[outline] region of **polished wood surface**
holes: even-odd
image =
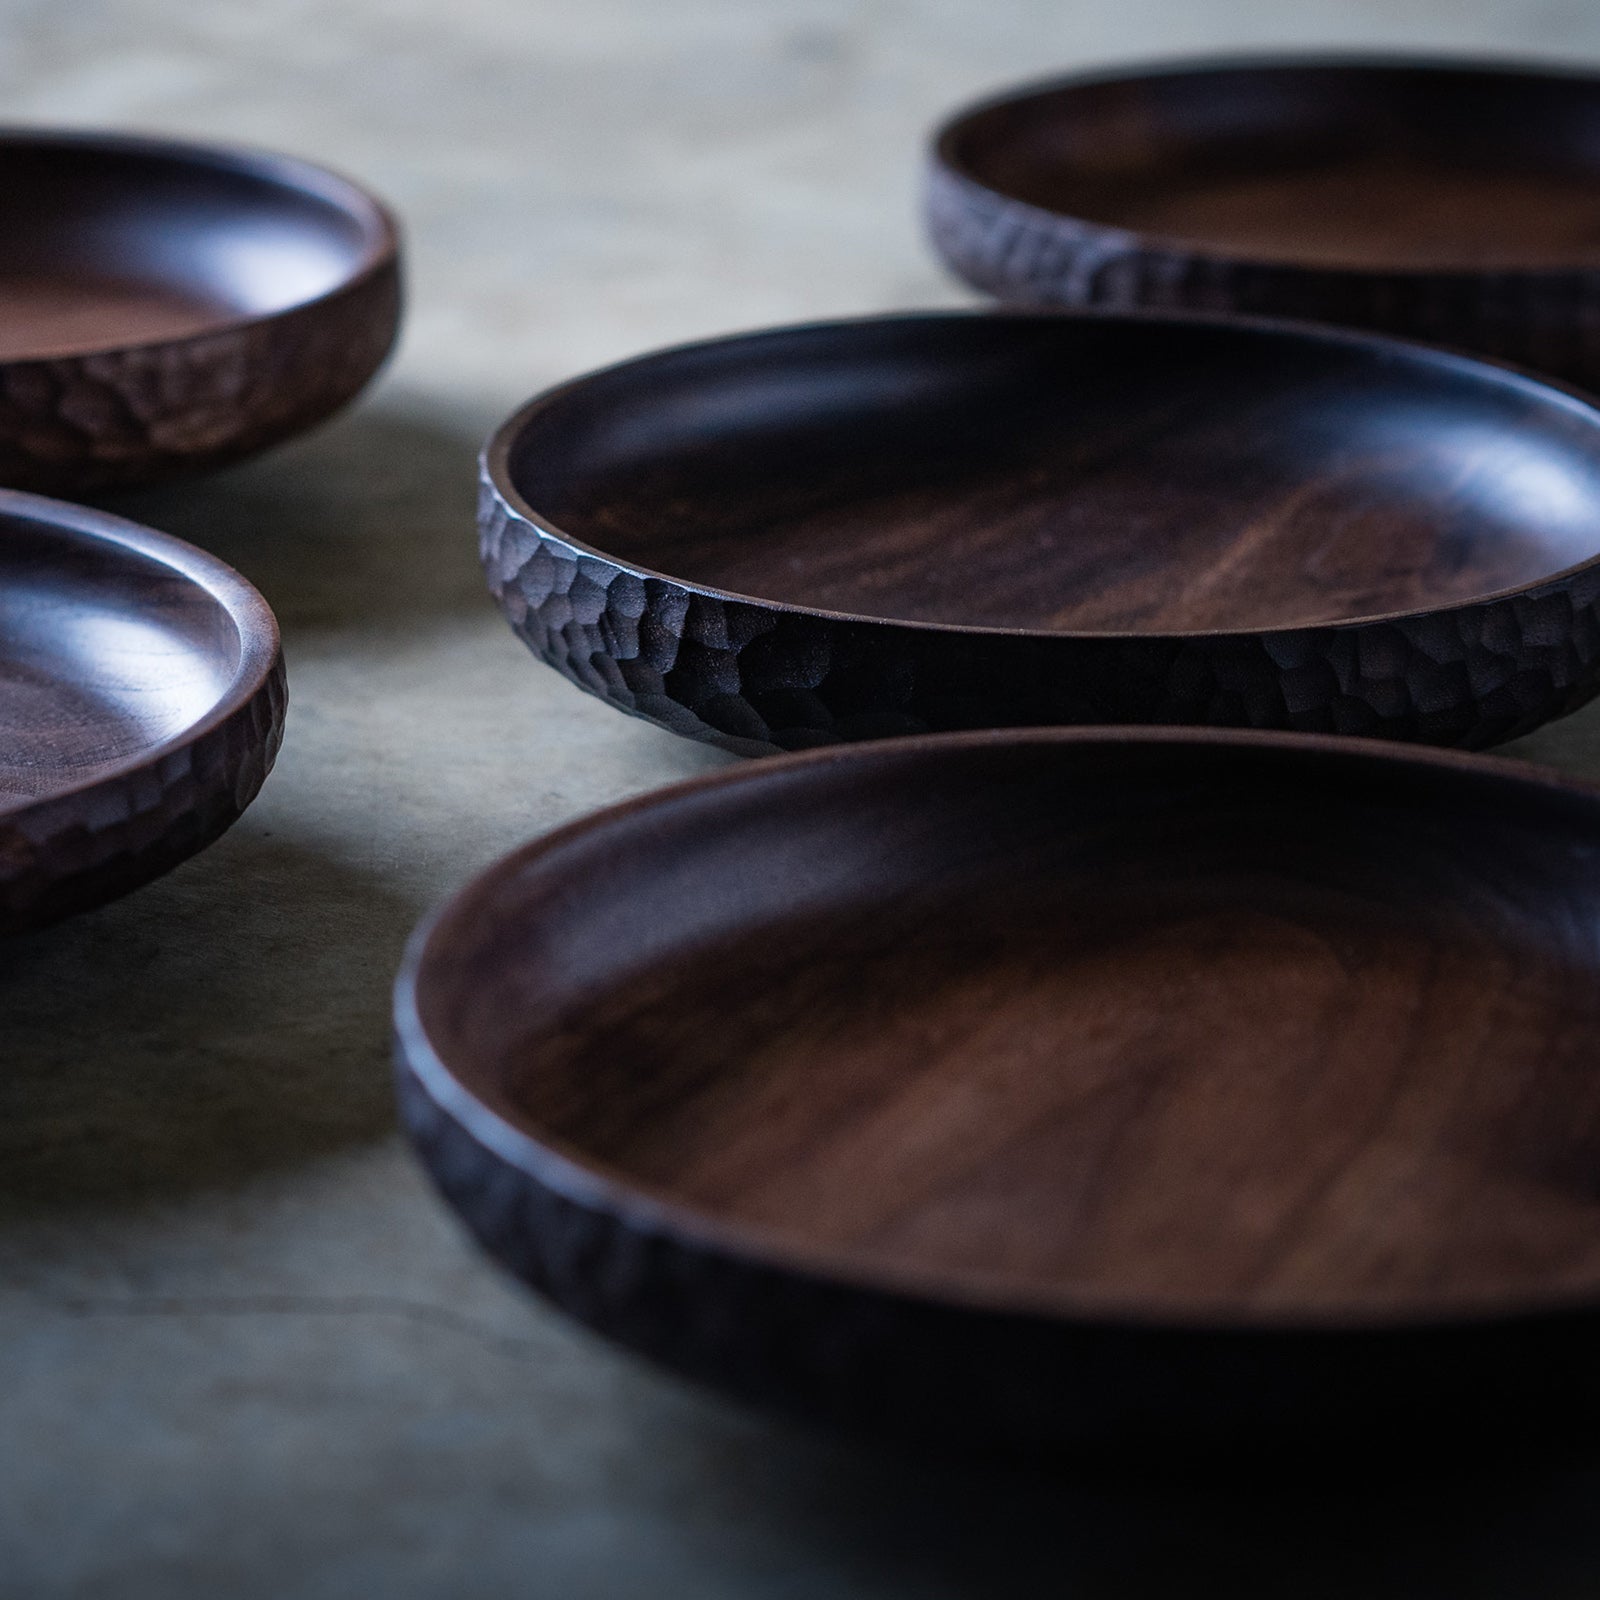
[[[1061,1371],[1036,1373],[1039,1432],[1070,1431],[1071,1398],[1096,1375],[1072,1369],[1071,1329],[1136,1325],[1168,1335],[1182,1362],[1216,1360],[1212,1380],[1243,1385],[1246,1343],[1292,1365],[1306,1390],[1365,1371],[1357,1426],[1468,1402],[1479,1418],[1571,1384],[1573,1361],[1473,1398],[1449,1332],[1499,1330],[1499,1360],[1557,1359],[1541,1318],[1590,1320],[1600,1302],[1600,1094],[1591,1041],[1600,1018],[1599,795],[1511,765],[1338,741],[1173,733],[987,735],[864,746],[740,770],[606,812],[509,857],[461,894],[412,950],[396,1012],[413,1121],[449,1195],[504,1260],[590,1321],[658,1356],[717,1377],[691,1350],[696,1328],[739,1313],[754,1325],[726,1336],[777,1397],[844,1410],[856,1359],[960,1364],[966,1350],[852,1350],[849,1329],[834,1328],[831,1379],[786,1369],[756,1288],[741,1302],[734,1280],[786,1274],[896,1301],[908,1338],[929,1306],[997,1320],[981,1336],[988,1355],[1059,1331]],[[617,1305],[572,1279],[567,1238],[531,1204],[505,1209],[519,1185],[589,1214],[587,1274],[625,1279]],[[995,1375],[960,1370],[981,1391],[974,1426],[1028,1433]],[[1159,1427],[1130,1381],[1144,1356],[1130,1349],[1102,1406]],[[702,1260],[699,1285],[648,1253],[641,1240],[667,1238]],[[1417,1337],[1441,1328],[1435,1367],[1412,1365]],[[1184,1431],[1215,1396],[1186,1399],[1167,1424]],[[1034,1318],[1026,1340],[1004,1319]]]
[[[284,692],[276,623],[261,597],[225,565],[182,543],[103,514],[21,494],[0,492],[0,934],[31,926],[124,892],[207,844],[245,808],[266,776],[281,738]]]
[[[367,382],[392,343],[399,313],[398,246],[393,222],[378,202],[341,178],[291,158],[122,136],[0,130],[0,483],[73,492],[176,475],[246,455],[323,419]]]
[[[958,114],[935,137],[928,203],[935,241],[959,273],[1016,303],[1184,306],[1309,318],[1394,331],[1522,361],[1593,385],[1600,377],[1600,341],[1592,327],[1600,264],[1600,79],[1448,62],[1262,60],[1130,74],[1097,74],[1021,90]]]
[[[1535,590],[1570,649],[1560,674],[1593,693],[1591,590],[1600,534],[1600,413],[1578,398],[1480,363],[1371,338],[1191,318],[923,316],[826,325],[722,341],[644,358],[565,386],[533,402],[502,429],[488,455],[483,548],[491,585],[530,646],[588,687],[675,726],[674,705],[729,737],[764,723],[771,744],[818,742],[830,696],[816,675],[842,660],[846,617],[908,642],[875,684],[857,668],[836,692],[864,712],[902,713],[904,696],[968,678],[961,707],[918,706],[902,728],[864,717],[863,733],[1034,721],[1237,721],[1481,743],[1493,738],[1479,714],[1513,678],[1528,686],[1520,598]],[[927,634],[928,626],[1033,635],[1041,662],[1007,673],[971,660],[1009,648],[992,637]],[[1401,684],[1367,689],[1358,668],[1313,681],[1304,658],[1339,649],[1344,624],[1356,656]],[[1041,673],[1073,688],[1056,711],[1024,701]],[[791,732],[795,691],[804,689],[825,709]],[[1555,713],[1565,689],[1517,709],[1538,719]],[[722,604],[723,616],[693,624],[688,612]],[[1246,639],[1248,660],[1211,664]],[[1500,661],[1469,661],[1489,636]],[[1175,673],[1194,669],[1196,682],[1168,694]],[[1297,642],[1273,636],[1283,630],[1327,630]],[[1408,709],[1459,729],[1437,733]],[[1141,661],[1106,655],[1114,638]],[[1418,628],[1416,674],[1404,658]],[[747,680],[765,672],[761,704]]]
[[[1206,631],[1300,626],[1448,606],[1538,582],[1600,554],[1600,417],[1587,406],[1486,369],[1393,348],[1202,324],[1060,323],[949,318],[844,336],[782,336],[629,367],[528,417],[512,457],[513,482],[561,530],[627,563],[772,603],[927,623],[1065,631]]]
[[[69,536],[47,525],[12,522],[0,547],[0,636],[4,676],[0,678],[0,795],[34,797],[54,794],[158,748],[211,710],[227,690],[238,667],[240,646],[229,619],[211,595],[153,561],[131,558],[124,547]]]

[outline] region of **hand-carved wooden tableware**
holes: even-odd
[[[1600,412],[1583,399],[1494,365],[1369,335],[1193,318],[951,314],[877,319],[744,336],[649,356],[549,391],[512,417],[486,450],[480,526],[488,582],[516,631],[538,655],[588,691],[673,730],[749,754],[890,734],[1040,724],[1205,723],[1361,734],[1477,747],[1506,739],[1580,706],[1600,688]]]
[[[338,176],[290,157],[115,135],[13,130],[0,133],[0,484],[73,493],[170,477],[240,458],[319,422],[356,394],[378,368],[394,340],[400,305],[397,234],[378,201]]]
[[[1405,1447],[1449,1429],[1584,1427],[1600,1404],[1600,1071],[1600,793],[1505,761],[1330,738],[1193,731],[1037,731],[887,741],[743,766],[603,812],[516,852],[465,889],[413,940],[396,992],[401,1103],[410,1132],[446,1196],[500,1261],[592,1327],[693,1377],[819,1417],[1015,1445],[1103,1444],[1131,1450],[1353,1433]]]
[[[276,623],[263,598],[232,569],[189,545],[108,515],[19,493],[0,491],[0,933],[13,933],[116,897],[164,872],[223,833],[255,797],[278,750],[285,708],[284,674]]]
[[[935,137],[925,199],[935,247],[967,282],[1020,306],[1189,308],[1306,319],[1393,332],[1521,362],[1590,386],[1600,386],[1600,78],[1457,63],[1266,60],[1126,75],[1094,75],[1026,88],[958,114]]]

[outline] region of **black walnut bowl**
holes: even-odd
[[[1343,324],[1429,340],[1532,366],[1586,386],[1600,386],[1600,77],[1451,61],[1264,59],[1129,73],[1100,73],[1025,87],[956,114],[934,137],[925,201],[930,235],[943,258],[969,283],[1014,305],[1205,310]]]
[[[516,851],[458,894],[412,941],[396,992],[400,1100],[409,1132],[449,1201],[500,1262],[591,1327],[694,1378],[824,1420],[1010,1447],[1107,1449],[1140,1458],[1356,1436],[1386,1454],[1495,1433],[1591,1432],[1600,1402],[1600,1071],[1600,793],[1511,762],[1362,741],[1204,730],[1041,731],[883,741],[741,766],[598,814]]]
[[[181,476],[247,456],[318,423],[354,396],[374,374],[393,343],[400,313],[399,247],[394,222],[379,202],[340,176],[289,156],[122,135],[14,129],[0,131],[0,484],[72,495]]]
[[[100,512],[11,491],[0,491],[0,935],[27,930],[114,898],[154,878],[214,840],[240,816],[259,790],[279,749],[285,711],[285,679],[276,621],[262,597],[237,572],[193,546]]]
[[[1600,686],[1600,412],[1585,398],[1488,363],[1366,334],[1189,317],[955,314],[881,318],[748,335],[654,354],[566,384],[533,400],[499,429],[484,454],[479,534],[488,583],[513,627],[537,655],[589,692],[672,730],[749,755],[882,736],[993,726],[1185,723],[1344,733],[1475,747],[1508,739],[1583,705]]]

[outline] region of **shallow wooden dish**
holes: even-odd
[[[17,932],[118,896],[171,868],[221,834],[255,797],[279,749],[285,707],[284,673],[275,619],[260,595],[228,566],[187,544],[103,513],[0,490],[0,934]]]
[[[925,205],[935,247],[967,282],[1018,305],[1186,308],[1305,319],[1394,332],[1524,363],[1590,386],[1600,386],[1600,78],[1467,63],[1269,59],[1077,78],[1029,87],[959,113],[935,135]]]
[[[1501,368],[1368,335],[1194,318],[952,314],[873,319],[745,336],[647,356],[539,396],[499,430],[486,451],[480,529],[487,580],[515,630],[538,655],[590,692],[674,730],[745,753],[966,727],[1135,722],[1251,725],[1482,746],[1520,734],[1591,699],[1600,683],[1600,412],[1583,399]]]
[[[70,493],[178,476],[247,455],[317,423],[355,395],[375,372],[394,341],[400,305],[397,235],[392,220],[377,200],[333,173],[286,156],[116,135],[0,129],[0,484]]]
[[[1315,737],[1128,730],[961,735],[842,748],[738,768],[601,813],[519,850],[463,890],[412,942],[396,992],[401,1103],[408,1128],[446,1196],[500,1261],[592,1327],[689,1375],[816,1416],[1011,1445],[1170,1448],[1353,1433],[1366,1437],[1585,1424],[1600,1398],[1592,1341],[1600,1331],[1600,794],[1510,762]]]

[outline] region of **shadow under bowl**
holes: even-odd
[[[325,169],[285,156],[122,135],[13,129],[0,132],[0,480],[14,487],[75,494],[174,477],[241,458],[306,429],[352,398],[373,375],[393,344],[400,312],[398,241],[393,220],[373,197]]]
[[[1600,1399],[1592,1348],[1600,1323],[1600,916],[1600,793],[1489,758],[1298,735],[1042,730],[884,741],[738,767],[592,816],[504,859],[460,893],[413,939],[395,995],[401,1104],[411,1135],[451,1205],[510,1270],[598,1331],[695,1379],[835,1422],[1012,1447],[1166,1453],[1360,1437],[1407,1453],[1453,1437],[1591,1427]]]
[[[1302,319],[1392,332],[1522,363],[1589,386],[1600,385],[1600,77],[1460,61],[1267,59],[1187,64],[1139,74],[1096,73],[1023,88],[958,113],[934,135],[924,203],[934,247],[965,281],[1014,305],[1199,310]]]
[[[0,934],[15,933],[112,899],[152,879],[211,842],[236,820],[261,787],[281,742],[286,690],[277,623],[262,597],[230,567],[191,546],[107,514],[11,491],[0,491]]]
[[[1491,364],[1367,335],[1195,317],[951,314],[881,318],[747,335],[650,355],[536,397],[501,428],[485,451],[479,532],[488,582],[515,630],[540,657],[590,692],[673,730],[749,755],[845,740],[989,726],[1187,723],[1335,732],[1477,747],[1508,739],[1579,707],[1600,688],[1600,411],[1581,397]]]

